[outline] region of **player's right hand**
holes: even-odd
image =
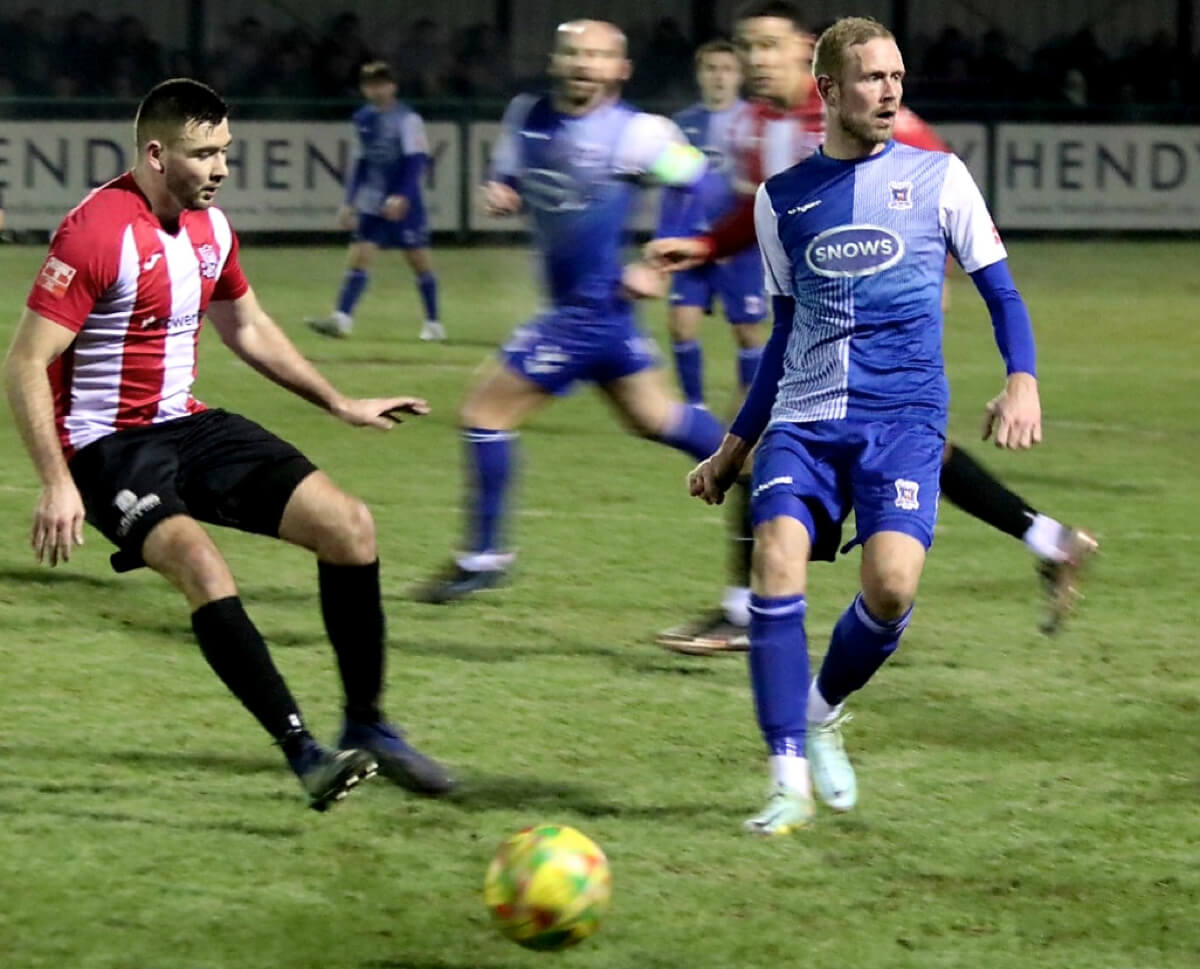
[[[67,479],[43,486],[34,514],[31,536],[31,544],[39,564],[48,561],[52,567],[69,560],[72,546],[83,546],[83,524],[85,516],[83,501],[72,479]]]
[[[650,240],[643,248],[643,257],[651,266],[664,271],[675,272],[694,268],[710,261],[712,252],[709,242],[702,237],[668,237]]]
[[[689,494],[702,500],[711,505],[722,505],[726,493],[736,482],[742,463],[738,461],[731,460],[723,444],[722,448],[699,464],[688,476]]]
[[[513,188],[503,182],[489,181],[482,186],[480,194],[480,204],[484,214],[490,217],[501,217],[517,214],[521,208],[521,201],[519,196]]]
[[[354,208],[348,205],[343,205],[339,207],[336,220],[338,228],[344,231],[350,231],[355,228],[356,220],[356,214]]]

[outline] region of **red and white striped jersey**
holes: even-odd
[[[211,300],[236,300],[249,289],[238,262],[238,241],[225,215],[217,208],[183,211],[176,234],[165,231],[130,172],[96,189],[67,215],[52,239],[49,253],[26,302],[31,310],[77,334],[73,343],[49,368],[59,439],[68,458],[84,446],[117,430],[174,420],[206,409],[190,394],[196,371],[197,343],[204,315]]]
[[[734,187],[743,194],[753,195],[760,183],[812,155],[824,141],[825,122],[824,107],[814,84],[807,98],[798,105],[782,110],[763,100],[750,100],[732,124],[731,139],[734,156]]]

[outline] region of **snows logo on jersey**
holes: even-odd
[[[587,196],[583,185],[569,174],[547,169],[529,169],[523,175],[521,188],[526,200],[533,207],[549,212],[578,211],[587,207]]]
[[[807,246],[805,258],[809,268],[818,275],[835,278],[873,275],[892,267],[903,257],[905,249],[903,239],[892,230],[884,227],[868,225],[836,226],[820,233]]]
[[[211,244],[205,243],[196,248],[199,261],[199,269],[201,276],[207,279],[216,279],[218,272],[218,257],[215,249]]]
[[[56,298],[63,299],[76,273],[76,268],[53,256],[49,256],[43,266],[37,280],[37,285],[44,289]]]

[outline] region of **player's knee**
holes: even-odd
[[[236,594],[236,585],[228,565],[217,548],[206,536],[201,534],[197,536],[182,536],[165,544],[158,552],[157,561],[147,561],[158,570],[180,587],[192,604],[213,601]]]
[[[359,499],[347,496],[333,529],[326,541],[326,547],[317,551],[322,560],[343,564],[368,564],[377,558],[376,539],[376,528],[372,514],[366,504]]]
[[[774,536],[756,534],[751,563],[753,587],[760,595],[773,596],[803,593],[805,581],[804,562],[799,561],[785,542]]]
[[[904,616],[915,600],[921,570],[911,568],[902,563],[895,563],[884,567],[875,569],[864,579],[863,592],[867,607],[873,616],[884,621],[891,621]]]
[[[745,324],[737,324],[732,327],[735,342],[738,348],[744,350],[756,349],[764,345],[763,325],[756,323],[749,323]]]

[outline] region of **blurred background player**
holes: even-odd
[[[998,446],[1024,450],[1042,439],[1033,329],[981,194],[958,156],[901,145],[891,139],[903,88],[904,63],[890,31],[869,18],[844,18],[825,31],[816,45],[814,71],[828,115],[828,133],[821,151],[766,181],[756,192],[755,221],[775,310],[773,331],[746,402],[717,453],[698,467],[688,480],[691,494],[716,502],[734,482],[755,444],[752,508],[755,540],[749,662],[758,722],[769,750],[770,792],[766,808],[744,825],[752,834],[781,835],[808,825],[813,816],[812,788],[833,809],[846,812],[857,804],[857,780],[841,741],[841,710],[847,695],[862,688],[896,649],[908,623],[935,526],[949,398],[941,344],[941,298],[947,249],[955,255],[986,301],[1007,374],[1006,393],[987,408]],[[856,536],[843,550],[861,544],[861,591],[838,620],[818,676],[809,680],[805,622],[808,560],[834,559],[849,512],[855,512]]]
[[[733,256],[755,243],[753,191],[758,184],[813,154],[825,138],[824,108],[811,73],[813,36],[807,31],[797,6],[788,0],[750,0],[736,14],[735,39],[752,99],[733,126],[735,182],[742,194],[739,203],[705,235],[684,239],[657,238],[647,245],[647,256],[653,264],[684,269]],[[1075,602],[1080,571],[1098,546],[1090,534],[1042,514],[1002,484],[960,447],[948,442],[941,486],[942,496],[971,515],[1024,542],[1037,558],[1039,571],[1049,602],[1041,627],[1045,632],[1055,632]],[[655,641],[667,648],[694,654],[747,649],[750,545],[748,475],[743,475],[733,493],[728,521],[733,542],[730,580],[720,609],[662,632]],[[894,123],[896,141],[930,149],[946,149],[933,131],[912,112],[900,107]],[[1003,394],[992,405],[1003,404]]]
[[[195,80],[176,78],[157,85],[140,103],[136,121],[137,160],[133,169],[95,190],[68,214],[52,238],[49,254],[32,288],[6,362],[5,379],[15,421],[42,483],[31,538],[37,559],[55,565],[83,542],[84,517],[118,548],[111,561],[118,572],[149,565],[185,595],[199,647],[212,669],[279,745],[316,810],[323,810],[377,770],[416,792],[439,795],[453,786],[445,770],[407,744],[381,713],[386,643],[375,526],[367,506],[342,490],[293,446],[239,415],[207,407],[193,397],[199,333],[206,314],[229,349],[261,374],[350,425],[389,428],[401,413],[424,414],[428,407],[417,398],[352,399],[337,391],[300,353],[260,305],[239,264],[237,236],[214,199],[228,173],[226,158],[231,141],[226,105],[213,90]],[[345,690],[344,723],[337,750],[328,750],[313,739],[257,628],[247,614],[227,562],[201,522],[278,538],[316,553],[320,606]]]
[[[489,216],[511,215],[528,208],[550,308],[514,332],[498,358],[483,366],[460,412],[470,488],[466,546],[449,568],[415,593],[422,601],[445,603],[499,583],[513,559],[502,533],[513,469],[516,432],[525,419],[580,380],[596,384],[632,431],[700,458],[719,443],[723,428],[706,409],[681,403],[668,389],[652,344],[636,324],[632,299],[666,295],[666,275],[641,263],[623,267],[621,250],[625,227],[639,185],[649,183],[693,189],[705,172],[705,159],[667,118],[638,112],[619,100],[620,89],[631,73],[624,34],[610,22],[581,20],[559,25],[550,61],[551,95],[518,97],[509,105],[493,155],[491,179],[483,188],[483,205]],[[679,206],[681,220],[691,218],[686,205]]]
[[[752,380],[766,336],[760,323],[766,316],[762,263],[757,248],[752,246],[726,260],[679,272],[672,277],[668,322],[678,380],[686,402],[704,405],[702,344],[698,340],[702,316],[711,313],[714,301],[719,299],[737,345],[737,382],[743,392]],[[743,75],[735,46],[727,40],[714,40],[698,48],[693,61],[702,101],[676,114],[673,118],[690,142],[705,153],[709,168],[698,190],[701,201],[693,207],[699,217],[692,227],[696,232],[705,232],[738,201],[732,182],[731,127],[745,103],[738,97]],[[676,193],[666,193],[659,227],[678,223],[678,213],[669,210],[690,201]]]
[[[352,331],[354,310],[368,285],[369,275],[378,249],[400,248],[414,274],[425,318],[419,336],[422,341],[444,341],[446,334],[438,314],[438,281],[433,271],[428,224],[420,184],[430,155],[424,123],[419,114],[396,99],[397,85],[392,69],[382,61],[366,63],[360,70],[360,90],[367,103],[352,116],[359,151],[346,184],[346,200],[338,216],[340,228],[352,230],[347,269],[332,315],[307,321],[310,327],[325,336],[346,337]]]

